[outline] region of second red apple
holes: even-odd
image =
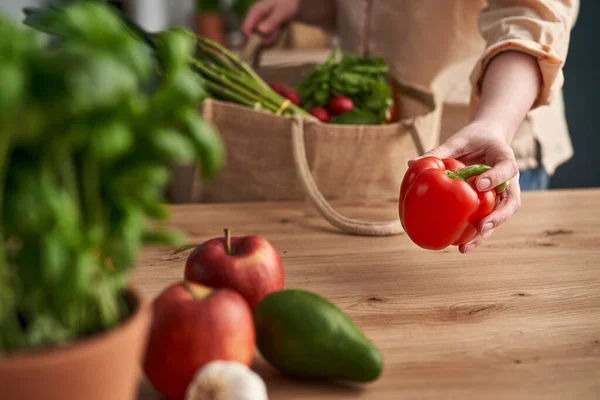
[[[270,242],[260,236],[252,235],[238,238],[231,236],[230,231],[226,229],[224,237],[211,239],[198,246],[188,257],[185,268],[185,279],[216,288],[229,288],[237,291],[242,295],[253,309],[263,297],[273,292],[282,290],[284,285],[284,273],[281,259],[277,251]]]

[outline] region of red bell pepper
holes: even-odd
[[[508,181],[494,189],[480,191],[473,186],[475,178],[492,167],[482,164],[467,166],[455,159],[441,159],[433,157],[425,157],[417,162],[406,172],[400,189],[399,214],[402,225],[406,233],[413,242],[424,249],[439,250],[452,245],[456,246],[470,242],[477,233],[477,224],[494,209],[496,202],[496,194],[507,188]]]

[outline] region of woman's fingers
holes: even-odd
[[[257,29],[259,24],[266,18],[274,7],[274,3],[270,0],[265,0],[257,3],[252,6],[249,10],[243,22],[242,26],[242,30],[244,34],[248,37],[252,35]]]
[[[479,233],[474,237],[472,241],[459,247],[460,253],[466,253],[475,249],[480,246],[483,242],[489,238],[495,229],[507,220],[518,211],[521,205],[519,180],[517,176],[510,180],[510,185],[506,191],[502,193],[500,198],[494,210],[486,217],[481,220],[477,227]]]
[[[495,229],[489,229],[489,230],[479,233],[474,237],[472,241],[466,244],[462,245],[459,246],[459,251],[464,254],[473,250],[480,246],[481,244],[491,236],[494,230]]]
[[[279,31],[279,28],[285,23],[287,19],[286,10],[284,7],[276,7],[271,7],[270,11],[262,20],[257,27],[258,32],[265,36],[271,36]]]
[[[510,180],[510,185],[502,195],[501,199],[493,211],[489,215],[482,219],[478,225],[478,230],[482,232],[489,229],[495,229],[503,223],[520,209],[521,204],[519,180],[517,176]]]
[[[512,152],[506,154],[501,160],[493,165],[491,169],[481,174],[476,181],[476,186],[478,190],[483,191],[496,187],[507,181],[509,181],[513,178],[518,175],[519,171],[515,158]]]

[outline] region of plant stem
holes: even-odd
[[[200,61],[211,62],[231,72],[237,73],[241,72],[235,68],[231,65],[226,62],[220,57],[212,52],[201,48],[199,45],[198,48],[201,51],[200,56],[201,60]]]
[[[201,72],[207,75],[225,87],[231,88],[233,92],[237,92],[239,95],[244,96],[249,99],[256,103],[265,103],[266,98],[261,98],[260,94],[254,93],[251,92],[242,87],[231,80],[221,71],[218,72],[212,71],[200,63],[194,60],[193,62],[195,67]],[[273,104],[270,108],[276,107]],[[208,79],[205,83],[209,83]]]
[[[11,135],[9,129],[0,129],[0,213],[3,213],[3,201],[5,186],[5,182],[8,162],[7,161],[10,150],[10,143]],[[0,224],[0,287],[2,287],[8,270],[7,267],[7,261],[5,251],[5,240],[3,234],[3,224]]]
[[[232,52],[216,43],[206,39],[199,39],[198,42],[199,45],[208,51],[213,50],[220,54],[224,56],[231,61],[234,67],[241,71],[245,71],[243,64]]]
[[[226,229],[228,228],[224,229],[226,246],[226,252],[228,256],[231,256],[232,254],[231,235],[231,233],[230,229]]]
[[[226,98],[229,98],[230,100],[249,107],[254,107],[255,103],[254,103],[249,99],[244,98],[238,94],[221,85],[216,84],[210,81],[206,81],[205,84],[209,90],[215,95],[220,95]]]
[[[201,48],[205,49],[209,52],[213,50],[222,55],[232,62],[233,66],[241,72],[245,72],[250,78],[266,91],[261,93],[280,106],[285,99],[275,94],[269,85],[246,63],[241,61],[231,52],[227,49],[206,39],[199,39],[198,43]],[[309,116],[310,114],[305,110],[291,103],[288,108],[294,111],[294,113],[298,115]]]

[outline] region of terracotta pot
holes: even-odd
[[[126,294],[135,311],[127,320],[114,329],[73,343],[64,347],[37,351],[23,352],[0,358],[0,399],[5,400],[136,400],[139,382],[142,375],[140,367],[146,347],[151,315],[151,309],[136,290],[129,289]]]
[[[197,14],[195,18],[195,31],[198,36],[215,42],[223,46],[227,46],[227,38],[224,18],[222,14],[215,12],[203,12]]]

